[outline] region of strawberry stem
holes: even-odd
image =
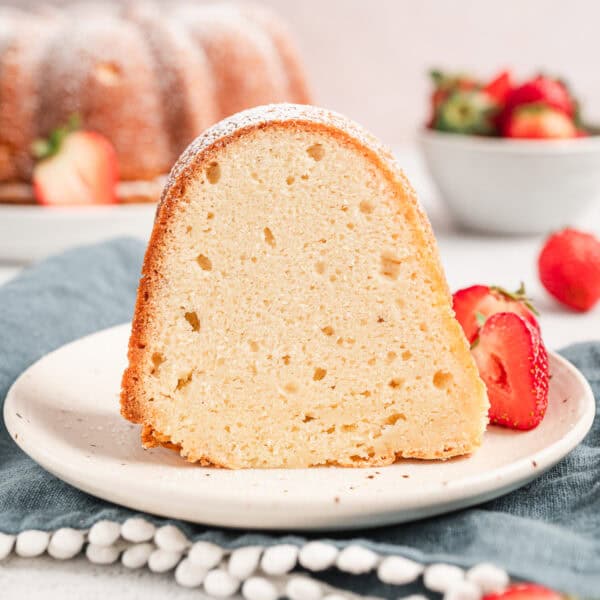
[[[514,301],[521,302],[535,315],[538,316],[540,314],[533,304],[531,299],[527,295],[525,285],[523,281],[520,281],[520,287],[514,292],[510,292],[503,288],[499,286],[491,286],[490,289],[503,295]]]
[[[58,153],[65,138],[70,134],[80,129],[81,125],[81,119],[79,115],[72,114],[65,125],[58,127],[51,131],[47,139],[42,138],[36,139],[32,144],[30,149],[31,153],[36,160],[43,160],[51,157]]]

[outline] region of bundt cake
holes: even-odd
[[[42,138],[77,114],[85,129],[97,131],[110,140],[117,151],[121,183],[117,193],[123,201],[158,199],[165,175],[185,147],[203,130],[221,118],[251,106],[280,101],[307,103],[310,99],[302,66],[285,25],[267,10],[248,4],[218,4],[176,3],[154,4],[138,0],[120,5],[116,3],[88,3],[26,12],[13,8],[0,8],[0,202],[33,202],[31,183],[33,163],[30,147],[35,138]]]
[[[191,144],[173,168],[160,203],[144,263],[129,345],[129,365],[123,376],[121,408],[124,417],[141,425],[144,446],[166,445],[199,464],[235,468],[386,465],[401,457],[437,459],[470,453],[480,445],[487,420],[488,400],[462,331],[454,316],[433,233],[409,184],[387,151],[355,124],[337,114],[309,106],[284,104],[248,109],[213,126]]]

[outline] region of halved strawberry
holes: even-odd
[[[578,129],[573,119],[567,114],[544,103],[533,103],[519,106],[502,122],[503,135],[510,138],[535,139],[561,139],[578,137]]]
[[[457,318],[462,327],[469,342],[473,342],[477,336],[483,320],[498,312],[513,312],[522,316],[539,334],[540,328],[535,315],[537,313],[526,293],[522,283],[520,288],[514,293],[509,292],[500,287],[492,286],[476,285],[456,291],[453,296],[453,307]]]
[[[480,375],[487,387],[490,408],[489,415],[491,423],[522,430],[532,429],[538,425],[545,415],[548,399],[549,372],[547,352],[539,334],[523,317],[511,312],[495,313],[485,321],[479,332],[479,336],[472,345],[472,352],[478,367]]]
[[[116,187],[118,179],[118,167],[116,153],[111,143],[104,137],[98,133],[90,131],[74,131],[71,124],[66,127],[55,130],[47,140],[39,140],[34,144],[33,151],[38,159],[33,172],[33,185],[36,198],[40,204],[51,205],[107,204],[117,202]]]
[[[529,583],[521,583],[519,584],[513,584],[501,592],[488,594],[483,596],[482,600],[563,600],[563,596],[555,591],[540,585]]]
[[[512,80],[510,71],[505,70],[500,73],[490,82],[486,86],[482,88],[482,91],[495,100],[500,105],[504,105],[512,89]]]

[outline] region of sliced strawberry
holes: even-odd
[[[477,285],[459,290],[453,294],[453,307],[457,318],[462,327],[469,342],[473,342],[477,336],[483,320],[498,312],[513,312],[523,317],[538,333],[540,329],[536,316],[537,313],[526,294],[522,283],[520,289],[513,293],[507,291],[499,287],[490,287],[482,285]]]
[[[495,313],[483,325],[472,347],[472,352],[478,367],[480,375],[487,387],[490,408],[489,415],[491,423],[522,430],[532,429],[540,423],[546,411],[548,396],[549,373],[547,352],[539,334],[527,321],[515,313]]]
[[[482,91],[492,98],[500,105],[504,105],[512,89],[512,79],[510,71],[504,70],[483,88]]]
[[[555,591],[537,584],[527,583],[521,583],[519,584],[513,584],[501,592],[488,594],[483,596],[482,600],[563,600],[563,596]]]
[[[578,130],[572,118],[563,112],[542,103],[534,103],[518,106],[502,124],[503,133],[506,137],[528,139],[560,139],[578,137]]]
[[[576,230],[571,228],[567,228],[550,236],[544,246],[538,260],[538,267],[540,279],[546,290],[560,302],[577,311],[588,311],[600,300],[600,240],[591,234]]]
[[[512,90],[507,98],[506,105],[507,112],[510,112],[518,106],[535,103],[543,103],[548,106],[562,112],[570,117],[574,116],[576,108],[576,104],[564,83],[556,79],[544,76],[537,76]]]
[[[116,202],[116,186],[118,179],[118,169],[116,152],[110,142],[99,133],[88,131],[71,131],[67,129],[60,129],[53,133],[48,141],[38,141],[34,150],[41,159],[34,167],[33,178],[33,185],[36,198],[40,204],[51,205],[108,204]]]

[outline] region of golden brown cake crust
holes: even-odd
[[[336,113],[312,106],[281,104],[259,107],[238,113],[212,127],[194,141],[183,154],[172,170],[158,207],[154,227],[146,253],[136,302],[128,353],[129,364],[123,375],[121,398],[121,414],[129,420],[144,425],[144,444],[173,446],[167,436],[154,430],[145,411],[144,392],[141,385],[142,358],[148,344],[149,324],[155,309],[154,300],[161,287],[161,271],[164,246],[170,223],[180,209],[187,188],[225,146],[258,130],[270,128],[280,128],[290,131],[305,131],[324,132],[342,144],[352,147],[371,162],[397,190],[397,198],[409,203],[412,210],[406,212],[417,220],[412,224],[421,235],[422,248],[420,259],[427,264],[434,278],[432,288],[439,290],[443,301],[451,305],[450,293],[440,265],[437,247],[429,221],[420,207],[414,191],[389,150],[381,145],[376,139],[350,120]],[[340,466],[390,465],[398,458],[448,458],[466,454],[479,444],[480,440],[467,447],[462,445],[448,446],[433,456],[417,450],[382,456],[375,460],[334,463]],[[186,455],[187,461],[213,464],[209,457]],[[474,363],[472,361],[465,367],[481,385]],[[467,349],[466,342],[461,337],[460,341]]]

